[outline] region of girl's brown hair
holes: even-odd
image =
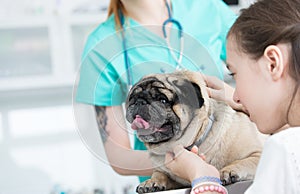
[[[121,1],[122,0],[111,0],[108,8],[108,17],[112,15],[113,13],[115,17],[114,19],[115,19],[116,28],[118,29],[122,28],[121,22],[120,17],[121,19],[120,11],[124,16],[126,15],[126,11]]]
[[[251,5],[248,9],[242,10],[240,15],[230,30],[228,36],[235,38],[241,50],[256,59],[260,58],[263,54],[268,45],[274,45],[280,43],[291,43],[291,56],[289,70],[290,68],[289,74],[295,79],[298,84],[300,83],[300,0],[258,0],[255,4]]]

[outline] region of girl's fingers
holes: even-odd
[[[207,87],[206,89],[207,89],[208,96],[211,98],[218,100],[223,100],[224,102],[225,98],[224,90],[218,90],[211,88]]]
[[[206,161],[206,158],[204,154],[202,153],[198,154],[199,149],[198,148],[198,147],[194,145],[190,151],[193,153],[198,155],[202,160]]]
[[[221,89],[223,86],[224,88],[223,83],[220,79],[217,78],[217,77],[205,75],[204,78],[208,87],[210,88],[217,89]]]
[[[170,162],[174,160],[174,153],[170,152],[167,152],[165,158],[165,165],[167,166]]]
[[[191,150],[191,152],[196,153],[194,154],[198,154],[198,147],[194,145]]]
[[[199,156],[202,160],[206,161],[206,158],[204,154],[202,153],[200,153]]]

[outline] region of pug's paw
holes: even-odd
[[[148,179],[150,180],[147,180],[143,182],[138,186],[137,185],[136,192],[140,194],[145,193],[161,191],[165,191],[167,187],[166,186],[167,183],[156,181],[158,180],[152,179]]]
[[[220,178],[223,184],[223,185],[227,185],[242,181],[239,174],[234,170],[229,168],[225,168],[221,170],[220,174]]]

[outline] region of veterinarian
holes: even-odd
[[[226,59],[225,45],[226,35],[230,27],[236,19],[236,15],[220,0],[201,1],[197,0],[167,0],[111,0],[107,20],[99,25],[88,37],[83,54],[79,83],[76,98],[77,102],[89,104],[95,107],[98,125],[109,163],[116,172],[122,175],[138,175],[143,176],[152,174],[152,165],[147,152],[139,150],[145,150],[145,146],[135,137],[134,151],[131,147],[122,108],[122,104],[126,98],[129,86],[133,84],[146,74],[155,73],[173,72],[176,68],[184,68],[202,72],[222,78],[222,60]],[[216,60],[208,66],[190,62],[189,53],[195,55],[190,58],[200,57],[199,53],[203,53],[203,47]],[[141,182],[148,177],[140,177]]]
[[[219,100],[221,96],[230,104],[239,103],[243,105],[243,109],[257,125],[260,131],[265,134],[270,134],[265,144],[253,184],[248,189],[245,193],[250,194],[264,194],[268,193],[289,194],[300,194],[300,92],[299,88],[300,84],[300,0],[261,0],[243,11],[228,33],[227,52],[227,64],[236,82],[236,88],[232,94],[234,103],[229,97],[225,98],[220,95],[226,91],[226,95],[230,95],[230,88],[221,81],[208,77],[207,80],[211,97]],[[179,176],[194,183],[191,193],[225,193],[224,187],[216,183],[220,176],[219,172],[212,166],[192,152],[186,151],[182,146],[178,146],[173,149],[176,157],[168,153],[165,160],[167,167]]]

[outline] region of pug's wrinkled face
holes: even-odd
[[[126,102],[126,119],[131,123],[131,127],[133,130],[137,130],[137,135],[140,140],[146,143],[158,143],[166,141],[174,137],[179,137],[181,134],[185,126],[182,126],[182,119],[187,120],[191,119],[193,116],[193,110],[202,106],[204,102],[204,100],[201,95],[200,89],[198,86],[183,78],[177,77],[171,77],[167,74],[163,75],[153,76],[144,78],[134,85],[130,92]]]

